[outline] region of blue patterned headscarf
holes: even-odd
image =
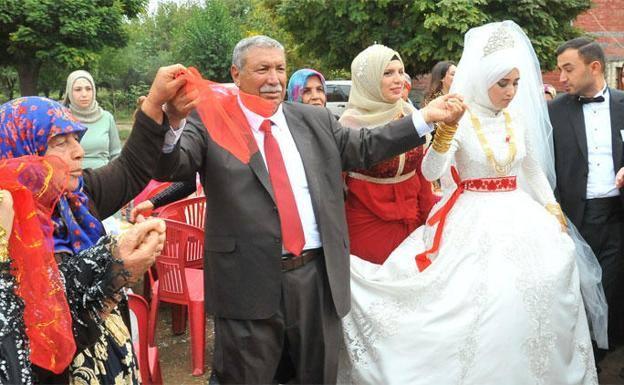
[[[321,73],[315,70],[311,69],[300,69],[292,74],[289,81],[287,90],[288,96],[288,100],[294,102],[302,103],[302,96],[303,90],[307,82],[309,77],[313,76],[317,76],[320,80],[326,94],[327,90],[325,80],[325,79]]]
[[[40,97],[23,97],[8,102],[0,106],[0,159],[18,157],[28,155],[44,155],[47,150],[49,139],[60,134],[77,133],[81,138],[87,129],[72,117],[68,110],[60,104],[52,100]],[[99,238],[104,234],[104,229],[100,221],[88,211],[88,198],[83,191],[83,181],[80,177],[79,186],[75,191],[66,193],[60,198],[52,218],[55,227],[54,234],[55,252],[67,252],[74,254],[96,243]]]

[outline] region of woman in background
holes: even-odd
[[[369,169],[354,170],[348,173],[345,179],[347,188],[346,213],[352,254],[370,262],[382,264],[393,250],[414,230],[424,222],[437,198],[433,195],[431,183],[424,179],[420,171],[424,151],[422,146],[375,165]],[[402,99],[404,84],[404,67],[400,55],[395,51],[385,46],[376,44],[369,47],[356,56],[352,63],[352,85],[347,108],[340,119],[341,125],[355,129],[363,127],[378,127],[405,116],[415,111],[414,107]]]
[[[85,152],[83,167],[96,169],[105,165],[120,154],[121,148],[118,130],[113,117],[111,113],[101,108],[96,99],[96,88],[93,78],[87,71],[78,70],[71,73],[67,78],[65,95],[63,104],[71,110],[73,116],[88,129],[80,142]]]
[[[424,99],[423,106],[432,100],[439,96],[448,94],[456,71],[456,64],[452,61],[441,61],[432,67],[430,84]]]
[[[290,78],[287,89],[288,101],[321,106],[324,107],[326,104],[326,86],[324,76],[319,72],[313,69],[309,69],[301,69],[293,73]]]

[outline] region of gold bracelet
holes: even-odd
[[[432,148],[437,152],[442,154],[446,153],[449,149],[453,138],[457,129],[457,125],[450,126],[442,122],[438,122],[437,125],[438,129],[436,131],[432,145]]]
[[[0,224],[0,262],[5,262],[9,261],[8,242],[8,235],[6,229],[4,229]]]
[[[454,135],[458,127],[458,125],[457,123],[453,125],[449,125],[443,122],[438,122],[438,127],[444,131],[442,132],[450,133],[448,134]]]

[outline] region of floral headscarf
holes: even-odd
[[[323,75],[319,72],[313,69],[309,69],[301,69],[293,73],[290,78],[287,89],[288,96],[288,100],[294,102],[302,103],[302,94],[307,82],[309,77],[313,76],[317,76],[320,80],[323,86],[325,94],[327,92],[325,79]]]
[[[67,109],[57,102],[41,97],[24,97],[12,101],[0,106],[0,159],[31,155],[44,155],[47,149],[47,144],[50,138],[60,134],[76,133],[81,137],[87,129],[74,119]],[[74,192],[68,192],[61,197],[52,218],[55,226],[54,235],[54,246],[55,252],[66,252],[74,254],[95,244],[104,233],[104,229],[100,221],[89,212],[88,199],[83,190],[83,181],[80,177],[79,187]]]

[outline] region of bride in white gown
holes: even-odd
[[[422,165],[423,174],[431,181],[449,175],[449,167],[454,164],[453,178],[457,184],[446,190],[444,198],[432,211],[426,226],[417,229],[396,249],[381,267],[351,256],[352,311],[343,319],[345,346],[340,362],[339,383],[423,385],[470,384],[478,385],[597,384],[591,339],[583,301],[575,243],[564,228],[565,219],[558,208],[547,175],[554,180],[548,166],[550,125],[541,92],[541,78],[535,54],[523,31],[512,22],[490,24],[471,30],[466,36],[464,53],[458,67],[452,91],[464,95],[469,110],[461,120],[455,134],[452,127],[440,127]],[[604,303],[600,302],[600,287],[594,279],[592,305],[600,314],[593,318],[599,343],[605,345]],[[439,239],[436,251],[436,229]]]

